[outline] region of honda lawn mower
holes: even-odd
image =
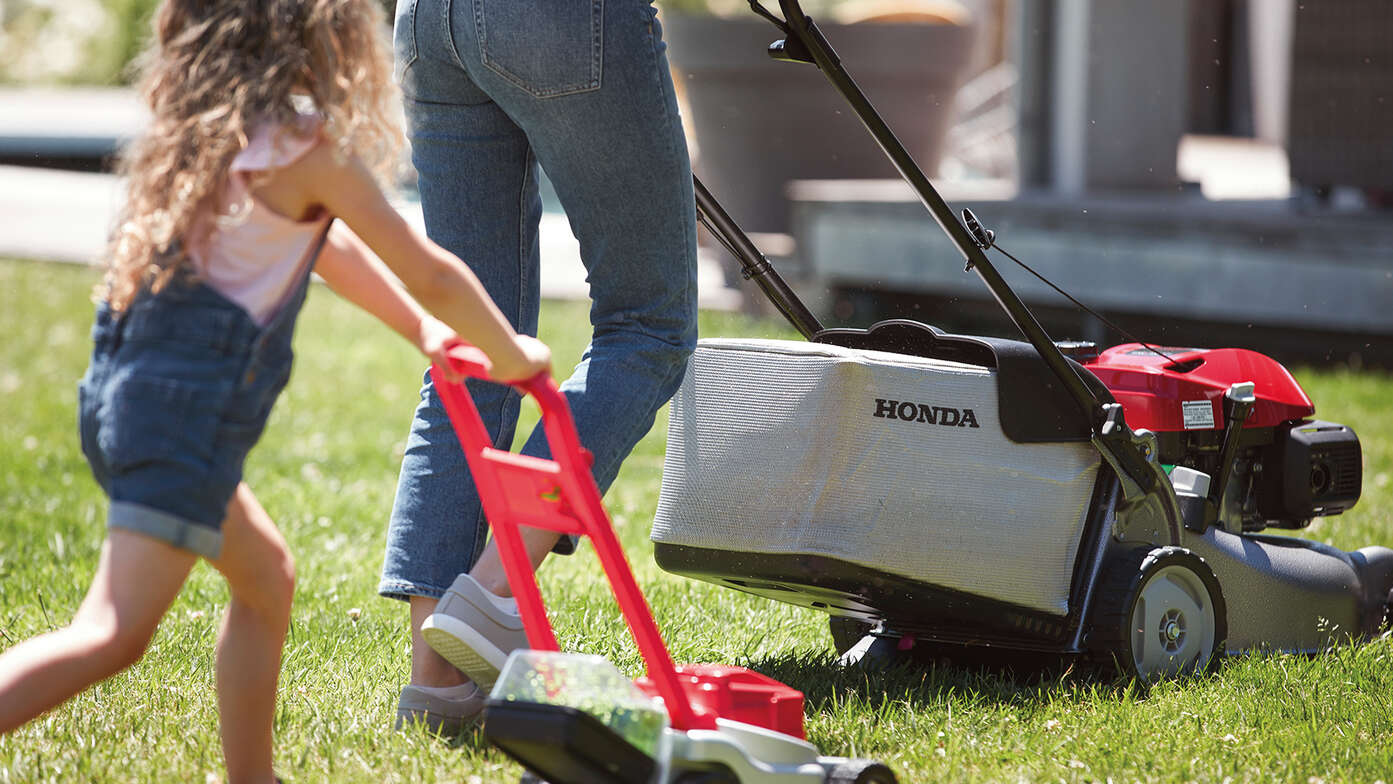
[[[716,339],[701,340],[672,406],[661,497],[652,535],[657,562],[668,571],[828,613],[844,661],[883,652],[1022,662],[1088,659],[1145,680],[1208,667],[1222,654],[1249,651],[1312,652],[1375,634],[1388,622],[1393,550],[1371,546],[1353,552],[1261,530],[1304,528],[1315,517],[1341,514],[1360,499],[1361,447],[1352,428],[1312,418],[1316,409],[1292,376],[1274,360],[1247,350],[1155,347],[1137,341],[1100,351],[1088,343],[1054,343],[986,256],[996,239],[968,210],[956,217],[858,88],[798,0],[780,0],[782,19],[752,1],[750,6],[784,33],[769,49],[774,59],[815,64],[844,97],[1020,331],[1026,341],[955,335],[909,320],[882,321],[867,329],[823,328],[699,181],[696,185],[700,218],[808,342]]]
[[[431,375],[463,448],[518,605],[531,649],[513,652],[505,664],[484,709],[484,736],[531,771],[523,782],[544,779],[552,784],[896,784],[894,773],[878,762],[823,756],[803,737],[803,694],[766,676],[742,668],[710,665],[675,667],[620,547],[590,471],[592,458],[581,446],[565,397],[547,374],[515,385],[538,401],[553,459],[542,459],[495,449],[464,384],[449,382],[436,367]],[[631,682],[603,657],[560,653],[518,528],[523,525],[591,538],[619,606],[647,668],[647,676]],[[455,347],[449,356],[455,370],[466,377],[488,379],[488,361],[475,348]]]

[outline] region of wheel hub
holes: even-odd
[[[1160,641],[1167,651],[1173,653],[1179,651],[1184,645],[1186,634],[1186,627],[1184,613],[1177,609],[1170,609],[1162,618],[1160,624]]]

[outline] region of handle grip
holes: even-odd
[[[490,374],[491,364],[483,351],[469,344],[461,343],[447,349],[447,357],[451,370],[463,376],[484,380],[493,381]]]
[[[548,371],[543,371],[530,378],[506,382],[494,378],[491,374],[491,364],[484,352],[473,345],[462,342],[447,349],[447,356],[451,369],[457,373],[466,377],[510,386],[535,398],[544,415],[556,410],[559,405],[564,406],[564,399]],[[444,379],[433,374],[438,385]]]

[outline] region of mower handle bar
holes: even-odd
[[[529,378],[502,382],[491,375],[491,364],[484,352],[473,345],[461,342],[446,350],[446,358],[453,370],[468,379],[476,379],[511,387],[536,400],[542,415],[542,426],[555,461],[568,470],[584,469],[588,473],[593,463],[593,456],[582,446],[566,399],[547,369]],[[441,389],[445,380],[438,367],[432,367],[431,374],[453,425],[465,443],[488,444],[492,441],[476,411],[472,416],[464,414],[451,391]],[[468,398],[467,390],[459,384],[459,392]]]
[[[798,0],[779,0],[780,9],[783,14],[783,19],[779,19],[765,9],[760,0],[748,0],[751,9],[758,15],[767,19],[783,29],[786,33],[790,32],[787,28],[790,23],[801,24],[806,20],[806,15],[803,11]]]
[[[833,48],[800,6],[800,0],[778,0],[784,19],[780,19],[760,5],[760,0],[748,0],[753,11],[775,24],[787,37],[787,44],[796,40],[805,55],[795,58],[815,65],[845,99],[938,224],[967,261],[966,269],[977,273],[997,301],[1091,423],[1094,443],[1118,473],[1125,476],[1135,488],[1148,493],[1157,483],[1155,474],[1139,451],[1125,441],[1132,434],[1120,417],[1120,409],[1111,414],[1113,404],[1099,397],[1078,374],[1020,298],[985,255],[987,244],[981,242],[961,223],[840,62]],[[1116,415],[1119,421],[1110,427],[1108,419]],[[1177,520],[1170,521],[1178,537]],[[803,328],[799,321],[790,317],[796,327]]]
[[[806,16],[801,8],[799,0],[779,0],[780,7],[786,21],[791,22],[799,22]]]

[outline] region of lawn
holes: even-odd
[[[806,692],[808,737],[829,754],[883,758],[908,782],[957,781],[1280,782],[1393,780],[1393,640],[1385,639],[1316,656],[1228,659],[1214,675],[1161,685],[1147,692],[1067,676],[1032,684],[950,669],[882,674],[837,670],[822,616],[664,574],[653,565],[647,529],[657,502],[666,420],[664,416],[638,447],[605,500],[677,660],[734,663],[766,672]],[[396,696],[409,671],[405,605],[375,596],[385,526],[422,362],[404,342],[319,287],[300,322],[297,371],[247,469],[247,480],[283,530],[298,558],[299,588],[284,665],[276,738],[280,770],[293,782],[511,782],[521,770],[472,735],[449,742],[417,731],[391,732]],[[80,454],[75,426],[76,382],[86,365],[93,271],[64,266],[0,261],[0,602],[0,649],[68,621],[86,590],[102,538],[105,504]],[[212,684],[212,642],[227,592],[215,572],[199,565],[142,663],[0,741],[0,782],[210,782],[220,780],[221,765]],[[1323,417],[1355,426],[1365,451],[1365,497],[1350,514],[1317,522],[1306,534],[1347,549],[1393,542],[1393,378],[1375,373],[1296,369]],[[642,669],[586,547],[578,557],[552,559],[541,577],[563,647],[608,656],[633,675]],[[541,329],[563,370],[575,363],[588,332],[584,305],[552,302],[545,305]],[[704,335],[790,336],[781,325],[708,312],[701,323]]]

